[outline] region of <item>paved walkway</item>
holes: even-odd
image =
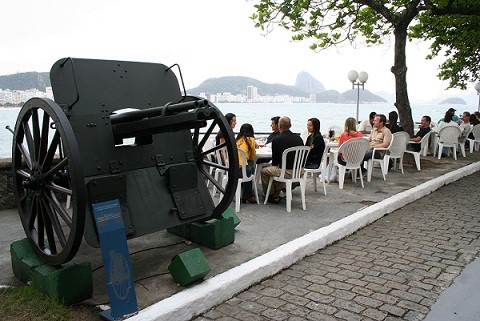
[[[256,285],[208,311],[194,320],[384,320],[423,320],[441,294],[480,252],[480,216],[478,208],[480,193],[480,174],[476,173],[449,185],[386,216],[350,236],[339,241],[298,262],[280,273]],[[472,295],[480,296],[478,288]],[[457,309],[456,315],[463,313]],[[478,310],[473,315],[480,316]]]

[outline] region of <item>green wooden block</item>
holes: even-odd
[[[191,223],[190,229],[191,235],[191,240],[196,243],[200,245],[205,246],[211,249],[218,249],[228,245],[234,242],[234,221],[232,216],[227,218],[217,219],[213,219],[203,222]]]
[[[13,273],[17,278],[23,282],[27,282],[31,280],[31,278],[34,268],[40,266],[44,264],[36,255],[31,246],[27,238],[21,240],[13,242],[10,247],[11,260]]]
[[[234,228],[235,228],[239,225],[241,221],[234,211],[231,207],[228,207],[227,210],[224,211],[222,215],[222,218],[227,218],[232,217],[233,219],[234,224]]]
[[[174,280],[174,281],[182,286],[186,286],[202,279],[210,272],[211,268],[199,248],[196,248],[191,250],[181,253],[177,255],[173,258],[171,263],[168,267],[168,269]]]
[[[190,239],[190,223],[185,223],[187,224],[184,224],[169,228],[167,228],[167,231],[170,233],[186,239]]]
[[[32,279],[32,283],[43,292],[47,294],[51,298],[65,304],[69,305],[81,302],[91,297],[93,292],[92,270],[90,262],[86,262],[84,263],[71,265],[63,267],[55,267],[47,265],[43,265],[35,268]]]

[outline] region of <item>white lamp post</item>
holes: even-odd
[[[474,87],[477,92],[478,97],[479,96],[478,110],[480,113],[480,82],[477,82]]]
[[[358,73],[357,71],[353,70],[352,70],[348,73],[347,78],[351,81],[353,90],[356,86],[357,88],[357,102],[356,117],[356,121],[359,122],[359,92],[361,86],[363,91],[364,85],[368,79],[368,75],[367,73],[362,71],[363,72]],[[480,88],[480,84],[479,82],[479,86]]]

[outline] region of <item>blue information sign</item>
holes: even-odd
[[[102,313],[102,316],[111,320],[119,320],[131,315],[138,311],[137,301],[134,286],[133,274],[129,255],[123,218],[119,200],[118,199],[92,204],[96,224],[100,241],[103,262],[104,266],[105,276],[111,309]]]

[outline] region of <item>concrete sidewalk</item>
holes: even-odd
[[[136,292],[141,310],[149,306],[133,319],[139,320],[172,319],[169,314],[179,316],[175,319],[187,319],[219,303],[252,284],[277,272],[334,241],[352,233],[359,228],[400,207],[449,183],[480,169],[480,153],[474,153],[455,161],[449,157],[439,160],[429,157],[422,159],[422,171],[418,172],[414,165],[405,165],[405,174],[395,171],[389,173],[385,182],[381,179],[379,169],[375,170],[373,180],[362,189],[359,182],[347,181],[343,190],[338,190],[338,184],[332,182],[327,188],[327,197],[320,192],[314,192],[311,181],[307,187],[307,210],[302,212],[299,191],[295,190],[291,213],[286,213],[284,201],[277,205],[264,205],[243,204],[238,215],[242,221],[236,230],[235,243],[216,251],[200,247],[213,269],[203,282],[185,289],[177,286],[167,272],[167,267],[174,255],[197,246],[163,231],[130,241],[129,245],[136,281]],[[19,285],[11,272],[9,246],[11,242],[25,237],[16,211],[5,211],[0,213],[2,220],[0,227],[0,285]],[[74,262],[91,261],[94,268],[94,297],[87,303],[104,304],[108,302],[104,280],[100,251],[83,244]],[[209,293],[207,288],[211,283],[228,284],[228,280],[234,280],[235,285]],[[192,292],[203,299],[190,304],[182,298],[178,299],[177,295],[192,297]],[[303,249],[293,248],[290,242],[304,242]],[[266,259],[273,260],[267,267],[258,268]],[[158,315],[154,310],[159,307],[167,314]],[[426,185],[417,193],[415,187],[432,181]],[[238,281],[238,269],[242,269],[242,279]],[[284,254],[285,247],[291,252],[288,256]],[[179,310],[185,310],[184,314],[174,314]],[[184,309],[185,305],[189,305],[191,309]],[[280,253],[281,258],[275,257]]]

